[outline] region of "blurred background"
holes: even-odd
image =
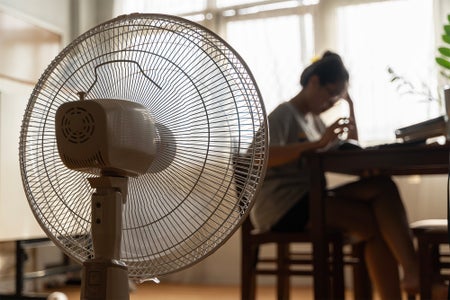
[[[137,12],[144,13],[160,13],[177,15],[201,24],[218,34],[237,50],[249,66],[258,82],[268,114],[280,103],[289,99],[300,90],[299,79],[302,69],[328,49],[341,55],[350,72],[350,93],[354,101],[361,143],[369,145],[395,141],[395,129],[439,116],[444,113],[443,88],[448,82],[441,76],[435,58],[450,8],[449,0],[188,0],[0,0],[0,292],[11,291],[14,287],[15,248],[14,241],[45,236],[32,216],[22,189],[18,160],[18,141],[22,116],[33,87],[46,67],[57,54],[76,37],[98,24],[119,15]],[[435,175],[431,176],[412,176],[395,178],[400,187],[411,221],[423,218],[445,218],[447,213],[446,195],[447,191],[447,176]],[[162,279],[169,282],[219,284],[239,284],[239,231],[220,250],[196,266]],[[53,247],[35,250],[29,255],[30,268],[39,268],[60,259],[60,253]],[[332,113],[324,116],[326,122],[347,113],[345,105],[338,105]],[[335,185],[352,178],[329,174],[329,185]],[[391,80],[395,76],[402,80]]]

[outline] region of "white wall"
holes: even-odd
[[[38,25],[56,32],[62,34],[63,38],[63,46],[65,46],[76,37],[94,26],[111,18],[113,9],[113,1],[109,0],[41,0],[37,1],[29,0],[0,0],[0,9],[22,17],[31,21]]]
[[[6,12],[17,16],[43,27],[61,34],[66,38],[68,38],[70,34],[70,13],[69,6],[70,0],[41,0],[37,1],[23,0],[0,0],[0,9]]]
[[[0,241],[38,237],[45,236],[32,215],[27,203],[22,187],[18,157],[18,149],[20,128],[23,115],[32,90],[44,70],[63,47],[70,42],[78,31],[84,31],[96,25],[97,19],[96,9],[98,4],[103,1],[79,0],[48,0],[40,1],[18,0],[0,0],[0,11],[2,18],[2,26],[3,34],[0,39],[1,44],[0,53],[0,166]],[[102,9],[103,15],[112,9]]]
[[[45,21],[30,16],[16,8],[8,7],[1,2],[0,11],[1,24],[0,29],[1,33],[0,40],[1,44],[0,51],[0,241],[38,237],[45,236],[32,215],[23,190],[20,173],[18,152],[20,128],[24,112],[33,87],[44,70],[60,49],[61,39],[61,33],[57,28],[57,24],[51,24]],[[22,2],[13,2],[17,5]]]

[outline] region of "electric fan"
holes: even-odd
[[[128,299],[128,278],[141,282],[188,267],[210,254],[228,239],[248,214],[265,172],[268,134],[264,107],[256,84],[247,66],[237,53],[217,35],[197,24],[177,17],[157,14],[134,14],[119,17],[95,27],[72,42],[57,56],[42,75],[32,93],[25,112],[21,132],[19,155],[24,187],[31,209],[46,234],[69,256],[83,265],[81,299]]]

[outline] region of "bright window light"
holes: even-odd
[[[130,1],[124,0],[116,0],[114,8],[116,14],[133,13],[137,12],[146,13],[160,13],[171,14],[175,15],[184,14],[201,11],[206,9],[207,0],[188,0],[190,1],[182,0],[134,0]]]
[[[299,79],[301,71],[304,67],[301,58],[306,56],[312,58],[313,55],[312,48],[302,47],[302,42],[308,45],[313,45],[315,41],[300,39],[300,29],[303,24],[310,24],[304,31],[311,33],[307,36],[312,40],[312,24],[306,22],[302,22],[302,16],[293,15],[288,16],[227,22],[227,40],[238,51],[249,66],[254,75],[262,94],[265,105],[268,112],[272,111],[278,104],[289,99],[299,91]],[[311,53],[302,53],[305,48]]]
[[[296,5],[311,5],[318,4],[320,0],[300,0],[288,1],[290,0],[282,1],[272,1],[273,3],[268,3],[271,2],[271,1],[265,0],[217,0],[215,5],[219,8],[223,8],[241,5],[254,4],[262,3],[266,4],[270,4],[288,2],[296,2]]]
[[[434,31],[432,15],[433,1],[411,0],[407,1],[386,1],[370,4],[346,6],[338,9],[338,32],[339,51],[348,67],[351,74],[351,92],[355,103],[360,139],[367,141],[395,141],[394,129],[439,116],[442,112],[438,101],[428,101],[415,93],[402,95],[397,91],[395,82],[390,82],[390,77],[387,71],[389,66],[410,81],[420,90],[429,87],[434,96],[437,97],[436,67],[434,61]]]
[[[264,2],[267,0],[217,0],[216,2],[216,6],[219,8],[229,7],[239,5],[256,3],[260,2]]]
[[[280,9],[297,7],[299,5],[298,1],[293,0],[295,1],[287,1],[271,3],[270,4],[258,5],[246,8],[239,9],[238,12],[241,15],[258,13],[266,11]]]
[[[315,52],[316,46],[314,38],[323,36],[314,32],[313,24],[323,22],[331,30],[319,44],[339,53],[348,67],[351,75],[350,90],[355,106],[361,142],[368,144],[395,141],[395,129],[439,116],[443,113],[443,107],[439,101],[429,101],[418,95],[429,90],[429,94],[436,99],[440,96],[437,87],[438,72],[434,59],[436,52],[434,39],[435,35],[435,26],[433,16],[434,1],[425,0],[355,1],[337,1],[329,0],[327,7],[336,17],[323,19],[321,13],[325,11],[322,6],[313,7],[321,2],[317,0],[170,0],[115,0],[118,14],[134,12],[149,12],[175,14],[206,25],[213,25],[212,30],[224,33],[224,38],[242,55],[254,74],[261,91],[268,112],[297,93],[300,88],[298,81],[301,72],[313,56],[323,54]],[[400,94],[387,71],[389,67],[415,85],[417,93]],[[304,13],[299,13],[298,6],[305,6]],[[205,22],[214,18],[215,22]],[[224,17],[215,19],[218,15]]]

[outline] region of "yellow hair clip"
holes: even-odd
[[[311,58],[311,63],[314,63],[320,60],[321,58],[322,57],[316,55]]]

